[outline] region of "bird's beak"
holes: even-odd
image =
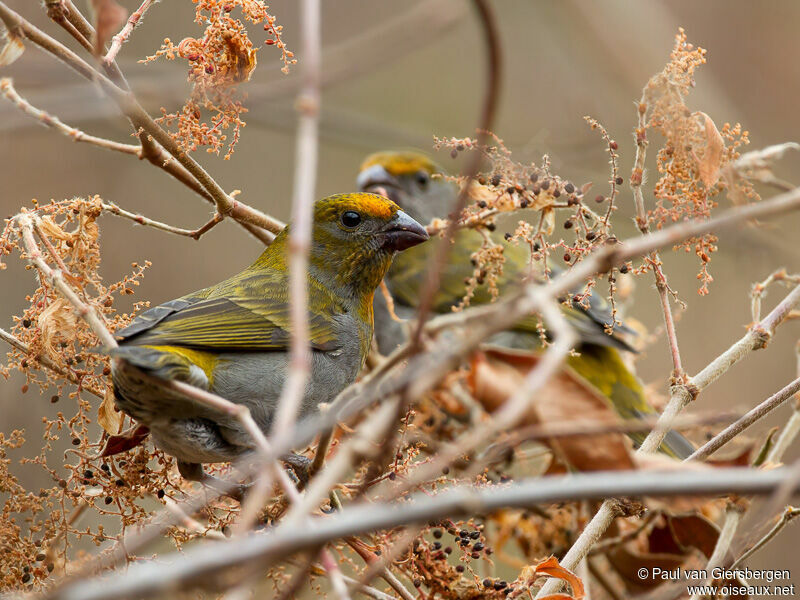
[[[386,196],[394,201],[398,200],[394,197],[400,188],[400,184],[396,177],[390,174],[383,166],[376,164],[362,171],[357,178],[357,186],[360,191],[375,193],[379,187],[383,189],[387,194],[380,194]]]
[[[429,236],[423,226],[400,209],[395,215],[383,231],[383,248],[393,251],[401,251],[421,243],[429,239]]]

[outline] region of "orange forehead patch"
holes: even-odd
[[[428,157],[422,153],[409,151],[401,152],[395,152],[387,151],[375,153],[367,157],[362,164],[360,170],[363,171],[368,168],[377,165],[383,166],[389,174],[396,176],[400,176],[415,173],[421,170],[433,174],[441,171],[436,164]]]
[[[329,218],[337,218],[340,213],[351,209],[363,215],[389,220],[400,210],[399,206],[392,201],[380,195],[368,193],[349,193],[330,196],[319,201],[316,208],[317,217],[322,219]]]

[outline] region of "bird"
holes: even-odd
[[[629,327],[616,321],[606,300],[593,293],[584,304],[573,302],[571,306],[562,305],[563,313],[578,335],[577,355],[567,357],[568,366],[609,400],[616,412],[624,419],[642,418],[659,414],[648,402],[642,383],[628,367],[621,353],[635,351],[628,341],[634,333]],[[384,193],[421,224],[445,217],[452,208],[459,190],[457,184],[443,177],[445,171],[426,154],[416,151],[383,151],[369,155],[362,163],[356,180],[359,190]],[[440,239],[436,238],[403,254],[393,264],[387,274],[386,283],[393,299],[397,316],[412,318],[418,306],[421,291],[426,283],[427,269],[436,255]],[[473,276],[474,267],[469,258],[483,243],[483,236],[474,230],[463,228],[456,232],[439,287],[434,296],[432,310],[438,313],[449,313],[463,299],[466,279]],[[495,242],[503,245],[503,271],[496,282],[500,295],[510,292],[531,275],[530,251],[495,235]],[[517,323],[510,331],[502,332],[491,339],[492,343],[517,349],[534,350],[542,348],[538,317],[531,315]],[[391,318],[382,294],[376,294],[375,299],[376,340],[381,353],[390,353],[406,333],[403,325]],[[669,431],[659,450],[674,458],[685,458],[694,451],[694,446],[678,432]],[[488,304],[493,298],[486,285],[479,285],[470,301],[471,305]],[[646,434],[630,433],[634,443],[640,445]],[[550,268],[557,275],[558,268]]]
[[[149,429],[157,447],[176,458],[179,471],[185,479],[211,483],[212,477],[204,473],[203,464],[231,461],[254,451],[254,441],[236,418],[175,391],[153,383],[152,377],[185,382],[247,407],[260,430],[268,434],[288,370],[291,332],[289,282],[289,249],[290,223],[249,267],[224,281],[147,310],[115,334],[119,347],[106,349],[112,358],[111,373],[116,407]],[[311,414],[320,403],[331,402],[341,390],[354,381],[364,364],[373,338],[373,295],[397,253],[429,239],[425,229],[388,198],[370,193],[347,193],[327,197],[315,203],[307,274],[309,341],[312,352],[310,376],[301,402],[300,419]]]

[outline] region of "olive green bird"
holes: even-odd
[[[186,382],[248,407],[259,428],[268,433],[288,369],[290,338],[288,248],[290,226],[286,227],[250,267],[222,282],[148,310],[116,334],[121,346],[112,350],[112,377],[117,407],[150,429],[156,445],[177,458],[181,474],[188,479],[203,480],[202,463],[230,461],[254,450],[253,441],[237,419],[176,392],[167,392],[146,375]],[[424,229],[391,200],[367,192],[329,196],[315,204],[307,280],[312,368],[301,405],[301,417],[312,413],[320,403],[329,402],[356,377],[365,361],[373,336],[373,295],[396,253],[429,239]]]
[[[624,338],[633,333],[627,326],[614,323],[608,303],[593,294],[586,309],[577,304],[562,309],[579,336],[578,355],[569,357],[567,361],[570,367],[610,400],[619,416],[628,419],[658,414],[648,403],[641,382],[625,365],[619,351],[633,351]],[[451,210],[458,190],[454,183],[435,176],[444,172],[429,158],[418,152],[381,152],[369,156],[363,163],[356,183],[361,191],[375,191],[381,188],[411,216],[423,224],[444,216]],[[397,314],[402,317],[412,317],[417,306],[420,292],[425,283],[427,269],[436,253],[440,238],[399,255],[388,272],[386,281],[395,302]],[[470,257],[482,244],[483,237],[474,230],[462,229],[457,232],[432,308],[438,313],[447,313],[462,300],[465,289],[464,280],[474,275]],[[501,294],[513,288],[530,275],[530,250],[501,239],[495,240],[504,247],[505,261],[497,285]],[[377,293],[375,300],[376,338],[381,352],[387,353],[395,347],[405,334],[401,325],[389,317],[382,295]],[[507,347],[533,349],[541,348],[537,318],[532,316],[519,322],[512,330],[495,336],[491,341]],[[690,442],[676,432],[669,432],[660,450],[674,457],[684,458],[694,450]],[[492,302],[486,285],[476,288],[471,304],[476,305]],[[630,434],[637,445],[644,439],[644,434]]]

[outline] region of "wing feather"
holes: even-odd
[[[143,313],[130,325],[116,333],[123,344],[142,345],[174,345],[215,352],[236,350],[257,351],[276,351],[288,348],[290,341],[290,318],[286,285],[266,285],[264,280],[257,282],[253,274],[244,273],[238,278],[158,306]],[[309,312],[310,344],[316,350],[330,351],[338,348],[335,315],[339,304],[328,298],[317,298],[321,294],[329,294],[322,287],[310,286],[309,293],[311,306],[331,306],[331,311]]]

